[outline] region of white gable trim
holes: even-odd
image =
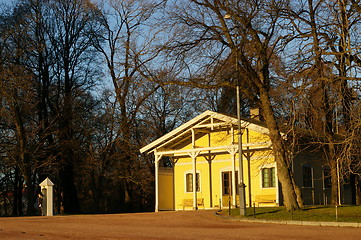
[[[211,111],[207,111],[201,114],[189,121],[183,124],[177,128],[168,133],[149,144],[140,149],[140,152],[143,153],[150,150],[154,148],[161,143],[168,140],[168,139],[173,137],[174,135],[179,134],[183,131],[187,130],[189,128],[197,122],[209,114]]]
[[[232,125],[236,126],[238,122],[236,118],[228,116],[208,110],[194,118],[168,133],[149,144],[140,149],[141,153],[147,152],[149,153],[153,151],[157,148],[166,144],[176,137],[179,137],[187,133],[194,128],[198,128],[205,127],[212,129],[218,126],[228,126],[226,125],[232,126]],[[261,133],[266,134],[270,134],[267,128],[242,120],[241,122],[242,126],[251,130]],[[214,119],[224,120],[224,123],[214,123],[213,120]],[[211,124],[204,124],[205,121],[211,119]]]

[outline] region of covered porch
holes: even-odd
[[[223,190],[229,193],[231,206],[234,207],[238,205],[237,192],[237,185],[241,183],[241,178],[237,171],[239,164],[239,159],[238,154],[239,150],[237,124],[237,119],[235,118],[209,111],[207,111],[141,149],[142,153],[154,153],[155,175],[155,212],[163,209],[159,206],[160,190],[160,168],[159,163],[163,157],[167,157],[171,160],[173,173],[172,183],[173,187],[173,206],[174,210],[184,209],[191,206],[194,211],[199,207],[206,208],[214,208],[225,201],[221,199]],[[268,138],[263,136],[269,132],[266,128],[246,121],[242,121],[242,150],[243,174],[248,178],[243,181],[247,184],[246,193],[249,207],[252,203],[251,158],[258,152],[263,152],[271,150],[271,144]],[[257,138],[249,132],[254,131],[261,134]],[[229,182],[225,180],[220,185],[220,176],[225,179],[228,178]],[[202,182],[200,183],[200,174],[202,172]],[[165,188],[161,191],[168,191]]]

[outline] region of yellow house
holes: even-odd
[[[155,210],[165,210],[208,209],[224,207],[234,207],[239,204],[238,191],[237,185],[242,182],[246,185],[246,206],[258,206],[265,205],[274,206],[280,204],[280,192],[276,171],[276,167],[267,128],[257,121],[241,121],[242,131],[241,144],[238,143],[237,118],[210,111],[206,111],[160,138],[140,149],[141,153],[153,153],[155,158]],[[163,158],[171,159],[173,168],[160,168],[159,163]],[[239,158],[238,151],[239,145],[241,145],[243,154]],[[243,169],[243,176],[237,173],[239,169]]]

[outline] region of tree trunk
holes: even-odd
[[[22,189],[22,185],[20,180],[21,176],[20,175],[20,171],[19,167],[15,167],[14,178],[14,183],[13,206],[13,211],[12,215],[17,216],[22,215],[22,193],[21,195]]]
[[[64,213],[74,214],[80,212],[80,206],[77,194],[77,190],[74,181],[74,170],[72,164],[68,164],[60,171],[61,186],[63,194],[63,201]]]
[[[18,147],[20,162],[20,168],[22,171],[24,177],[25,183],[27,186],[27,205],[28,203],[27,211],[27,215],[34,215],[35,213],[34,202],[35,204],[34,198],[35,190],[34,185],[32,179],[32,165],[31,158],[28,152],[28,145],[26,133],[23,120],[22,112],[18,104],[16,102],[13,106],[13,110],[15,119],[15,124],[19,149]]]
[[[355,177],[355,185],[356,191],[355,189],[356,195],[355,193],[356,197],[356,205],[361,205],[361,194],[360,181],[360,177],[361,176],[357,175]]]
[[[62,157],[63,165],[60,174],[61,184],[63,193],[64,213],[68,213],[72,214],[80,212],[80,206],[76,187],[74,177],[74,169],[76,158],[74,155],[74,147],[73,120],[73,84],[73,80],[70,76],[70,57],[69,49],[66,47],[70,46],[68,42],[68,35],[66,35],[64,54],[63,58],[64,66],[64,103],[62,111],[62,119],[60,125],[61,142],[63,149]]]
[[[299,209],[302,204],[302,199],[299,189],[293,180],[292,174],[289,167],[287,162],[286,151],[286,147],[283,139],[280,133],[274,114],[269,97],[269,94],[267,90],[263,88],[260,88],[260,98],[265,119],[267,127],[269,130],[272,143],[273,152],[275,156],[275,160],[277,165],[277,170],[278,178],[282,186],[282,192],[284,199],[284,203],[288,211],[295,210]]]
[[[351,173],[350,176],[350,181],[351,197],[351,204],[354,205],[358,205],[357,202],[357,183],[358,179],[357,181],[358,176],[355,174]]]
[[[337,164],[336,160],[331,160],[331,181],[332,185],[331,190],[331,204],[334,205],[341,204],[339,203],[338,202],[338,181],[337,168]]]
[[[26,186],[27,186],[27,204],[28,202],[27,211],[27,215],[35,215],[36,211],[35,210],[35,188],[34,183],[32,177],[33,176],[32,172],[32,168],[29,154],[26,152],[23,157],[24,158],[25,166],[24,178]]]

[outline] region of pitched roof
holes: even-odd
[[[49,186],[53,186],[54,185],[51,180],[47,177],[43,182],[38,185],[42,187]]]
[[[143,153],[147,152],[147,153],[151,152],[160,147],[178,142],[183,138],[185,138],[190,135],[192,129],[205,127],[211,129],[221,127],[236,127],[238,123],[237,117],[233,117],[208,110],[192,119],[175,129],[140,149],[140,152]],[[253,121],[243,120],[242,118],[241,123],[243,128],[247,128],[254,131],[265,134],[269,133],[268,129],[260,124],[257,124]]]

